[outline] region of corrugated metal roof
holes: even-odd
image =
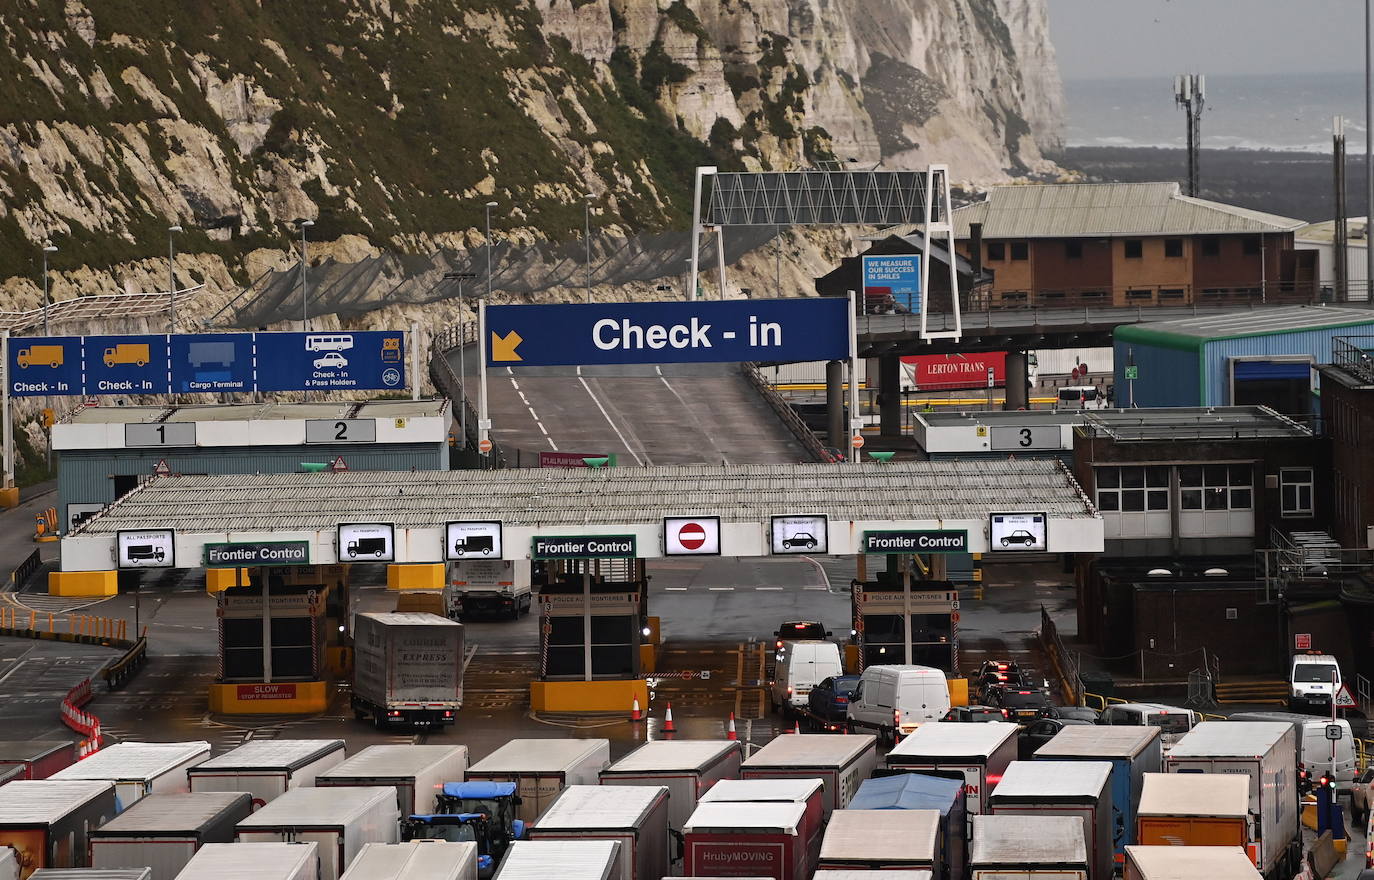
[[[538,739],[513,739],[482,760],[469,768],[469,774],[558,772],[581,764],[597,753],[609,755],[609,739],[566,739],[542,738]]]
[[[1121,441],[1290,438],[1311,436],[1310,429],[1266,407],[1260,406],[1235,406],[1231,407],[1166,407],[1092,411],[1079,430]]]
[[[106,781],[92,781],[78,780],[66,781],[49,779],[45,780],[20,780],[4,785],[4,797],[0,799],[0,825],[36,822],[41,823],[54,823],[75,809],[112,791],[113,783]]]
[[[799,768],[843,766],[864,753],[875,749],[876,738],[870,735],[839,737],[820,734],[802,734],[776,737],[744,761],[742,767],[744,771],[780,767],[795,767]]]
[[[88,521],[75,534],[112,534],[119,529],[175,527],[188,532],[226,532],[333,529],[340,522],[391,522],[399,528],[425,528],[456,520],[499,520],[508,525],[548,526],[603,524],[659,524],[663,517],[699,512],[720,516],[724,522],[765,521],[770,515],[802,510],[840,521],[871,520],[985,519],[992,511],[1019,508],[1041,510],[1054,517],[1089,519],[1094,516],[1075,481],[1058,462],[1049,460],[838,463],[834,464],[634,467],[591,469],[527,469],[408,472],[352,471],[343,473],[173,476],[153,479]]]
[[[1295,242],[1309,242],[1334,243],[1335,229],[1335,219],[1311,223],[1303,226],[1295,231]],[[1365,217],[1350,217],[1347,222],[1348,240],[1347,247],[1364,248],[1368,246],[1366,234],[1368,225]]]
[[[1112,763],[1105,761],[1035,761],[1013,761],[1004,772],[1002,778],[992,790],[991,798],[1028,798],[1097,797],[1105,787],[1112,771]]]
[[[1082,818],[1075,816],[994,815],[973,815],[973,834],[970,863],[976,866],[1059,864],[1086,864],[1087,855]]]
[[[1320,306],[1294,306],[1289,307],[1247,310],[1123,326],[1115,330],[1119,339],[1148,342],[1152,336],[1190,337],[1199,341],[1227,338],[1296,332],[1307,330],[1351,326],[1374,326],[1374,310]]]
[[[931,863],[936,857],[941,815],[937,810],[842,810],[833,811],[824,834],[820,856],[822,861],[830,859],[842,862],[853,859],[866,860],[881,860],[891,863]]]
[[[447,761],[455,752],[462,752],[462,764],[467,765],[467,747],[463,745],[381,744],[367,747],[353,756],[317,775],[317,785],[323,780],[339,780],[359,778],[382,778],[410,776]]]
[[[495,880],[550,880],[555,877],[559,880],[600,880],[611,875],[622,843],[612,840],[544,840],[540,841],[515,841],[507,851],[496,874]]]
[[[301,740],[253,740],[201,763],[191,770],[192,774],[224,769],[295,769],[338,751],[343,751],[345,745],[343,740],[333,739],[305,739]]]
[[[532,830],[596,830],[637,828],[658,802],[666,799],[669,790],[664,786],[638,786],[612,785],[571,785],[566,787],[535,823]]]
[[[953,211],[957,238],[969,238],[969,223],[982,222],[984,239],[1002,239],[1268,233],[1294,230],[1304,226],[1303,221],[1182,195],[1176,182],[1152,183],[1058,184],[1003,186],[990,188],[985,200]]]
[[[1243,774],[1169,773],[1144,773],[1137,815],[1181,817],[1246,817],[1249,806],[1249,777]]]
[[[93,836],[122,836],[153,832],[168,834],[179,832],[189,833],[198,831],[225,814],[236,811],[236,806],[245,816],[249,811],[252,796],[247,792],[200,792],[194,793],[151,794],[141,799],[111,821],[92,831]]]
[[[719,740],[656,740],[644,744],[608,768],[607,773],[664,772],[698,771],[707,769],[723,756],[733,752],[739,752],[741,747],[738,742]]]

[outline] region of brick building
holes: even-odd
[[[1332,339],[1332,364],[1320,367],[1322,424],[1331,443],[1332,499],[1332,534],[1343,548],[1368,547],[1372,545],[1370,530],[1374,525],[1374,456],[1365,441],[1374,442],[1374,336],[1346,336]]]
[[[958,250],[978,268],[990,269],[994,276],[984,303],[970,303],[971,307],[1126,305],[1162,305],[1233,301],[1311,302],[1320,296],[1316,250],[1295,250],[1294,231],[1304,225],[1301,221],[1182,195],[1176,183],[1007,185],[990,189],[985,200],[954,210]]]

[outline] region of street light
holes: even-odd
[[[586,302],[590,302],[592,279],[592,269],[590,235],[590,218],[591,202],[594,197],[593,193],[585,193],[584,198],[584,237],[586,252]]]
[[[314,221],[307,219],[300,219],[296,222],[300,229],[302,246],[301,257],[301,284],[302,306],[302,328],[304,332],[309,332],[308,313],[308,300],[307,267],[308,260],[307,243],[307,229],[314,225]]]
[[[487,296],[490,297],[492,292],[492,270],[491,209],[497,207],[497,202],[490,201],[485,204],[485,217],[486,223],[485,232],[487,272]]]
[[[48,273],[48,254],[57,252],[58,248],[49,243],[42,248],[43,256],[43,274],[42,278],[43,296],[43,333],[45,337],[49,335],[49,328],[48,324],[50,303],[49,296]]]
[[[174,278],[175,261],[174,235],[183,231],[181,225],[173,225],[168,227],[169,251],[169,307],[170,313],[169,332],[175,333],[176,319],[175,286]]]

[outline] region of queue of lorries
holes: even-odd
[[[1066,726],[1029,760],[1018,760],[1018,725],[1004,719],[978,724],[931,720],[917,726],[880,759],[874,735],[786,734],[746,755],[741,743],[727,740],[649,741],[613,763],[608,739],[514,739],[471,767],[463,745],[377,745],[349,757],[341,740],[256,740],[212,758],[207,743],[121,743],[45,776],[46,744],[35,745],[28,778],[0,785],[0,880],[43,876],[42,870],[88,866],[147,880],[202,880],[249,877],[265,880],[585,880],[655,880],[668,876],[841,880],[839,872],[905,871],[909,880],[1107,880],[1120,871],[1129,880],[1204,876],[1218,880],[1292,877],[1300,863],[1297,725],[1290,721],[1208,721],[1197,724],[1166,750],[1160,728],[1152,725]]]

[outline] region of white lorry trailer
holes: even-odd
[[[221,844],[207,844],[200,849],[175,880],[305,880],[320,880],[319,845],[313,841],[300,842],[264,842]]]
[[[28,872],[41,867],[83,867],[88,865],[88,832],[114,817],[118,813],[113,783],[106,780],[81,780],[57,781],[20,780],[4,785],[0,799],[0,853],[7,847],[13,848],[23,871]]]
[[[741,744],[736,741],[698,740],[656,740],[644,744],[600,773],[602,785],[624,786],[628,785],[667,786],[671,796],[668,807],[670,828],[680,833],[700,798],[721,779],[739,779],[742,756]]]
[[[1126,850],[1124,880],[1175,880],[1179,878],[1203,878],[1210,880],[1259,880],[1262,876],[1243,850],[1237,847],[1207,846],[1128,846]]]
[[[996,814],[974,816],[970,860],[971,880],[1088,880],[1090,867],[1082,819],[1069,816],[1002,815]]]
[[[204,792],[184,794],[151,795],[142,799],[119,816],[89,834],[89,850],[92,868],[107,869],[149,867],[152,871],[152,880],[173,880],[204,844],[234,842],[237,824],[252,812],[252,798],[247,792]]]
[[[100,780],[114,782],[120,811],[126,809],[148,794],[183,793],[188,791],[187,769],[208,759],[211,745],[203,741],[176,743],[124,742],[105,748],[49,777],[54,780]]]
[[[468,769],[467,781],[514,782],[520,802],[516,807],[515,818],[532,823],[554,800],[563,789],[570,785],[596,785],[599,781],[599,775],[610,763],[609,739],[514,739]]]
[[[354,623],[354,676],[351,703],[357,720],[370,717],[378,729],[397,727],[433,727],[453,725],[463,700],[464,632],[462,624],[425,612],[358,613]]]
[[[823,869],[903,870],[920,869],[931,871],[934,880],[944,880],[944,860],[940,813],[935,810],[837,810],[832,813],[822,841],[818,866]]]
[[[452,562],[447,564],[449,616],[454,619],[461,617],[498,616],[516,619],[522,614],[528,614],[532,606],[531,564],[529,560],[504,560],[476,558]],[[467,538],[465,544],[481,539]],[[474,551],[480,553],[482,548],[478,547]]]
[[[191,792],[247,792],[252,796],[255,807],[263,806],[289,789],[312,785],[318,774],[345,759],[345,742],[340,739],[275,740],[253,740],[227,752],[209,759],[187,771]]]
[[[512,844],[495,876],[495,880],[592,880],[624,880],[620,874],[619,842],[610,840],[556,840],[534,841],[517,841]]]
[[[1165,771],[1169,773],[1202,773],[1243,774],[1249,777],[1253,841],[1258,851],[1257,868],[1268,878],[1290,878],[1299,870],[1301,859],[1296,772],[1296,732],[1291,722],[1269,722],[1207,721],[1199,724],[1181,739],[1165,758]]]
[[[965,813],[970,822],[973,816],[987,812],[988,795],[992,787],[1017,755],[1019,726],[1008,722],[987,722],[974,724],[947,722],[924,724],[896,745],[886,757],[888,770],[920,773],[963,780],[965,788]]]
[[[820,778],[824,783],[822,806],[826,817],[834,810],[846,808],[861,783],[871,775],[877,764],[875,737],[868,735],[838,736],[819,734],[800,734],[776,737],[744,761],[741,766],[741,779]]]
[[[289,790],[239,823],[236,835],[240,843],[313,841],[319,844],[320,880],[338,880],[365,843],[397,843],[399,835],[399,818],[394,789],[387,787],[343,787],[339,788],[299,788]]]
[[[1081,818],[1089,859],[1089,880],[1110,880],[1114,872],[1114,846],[1111,778],[1113,767],[1109,761],[1043,761],[1013,761],[989,795],[989,811],[995,815],[1060,815]]]
[[[341,880],[477,880],[477,844],[472,842],[448,842],[427,840],[395,844],[370,843],[365,845]]]
[[[620,873],[623,880],[659,880],[669,873],[670,861],[668,811],[669,791],[665,786],[577,786],[568,786],[527,832],[529,840],[616,840],[620,842]]]
[[[434,811],[436,798],[446,782],[464,782],[468,764],[468,749],[463,745],[394,744],[371,746],[317,776],[314,783],[316,787],[357,786],[391,786],[396,789],[398,808],[402,817]]]

